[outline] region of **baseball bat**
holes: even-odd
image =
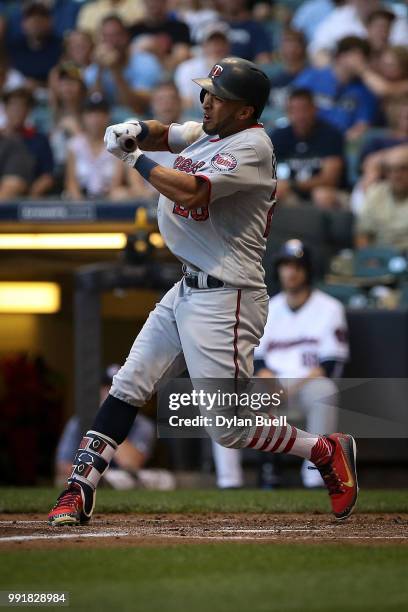
[[[138,146],[137,139],[131,136],[124,134],[122,134],[118,139],[118,143],[123,152],[129,153],[134,152]]]

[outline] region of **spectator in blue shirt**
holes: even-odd
[[[4,98],[7,121],[5,128],[6,135],[19,138],[24,144],[33,161],[33,180],[27,195],[33,198],[40,198],[47,194],[52,188],[54,183],[53,176],[54,163],[51,149],[47,136],[36,131],[36,129],[27,123],[27,119],[32,109],[34,101],[32,95],[28,89],[21,87],[5,94]]]
[[[75,29],[78,14],[82,5],[86,3],[86,0],[54,0],[46,2],[43,0],[42,4],[48,4],[53,18],[53,31],[58,37],[62,37],[68,31]],[[24,6],[24,2],[19,3],[14,3],[8,8],[7,23],[8,34],[11,40],[22,36],[22,17]],[[6,2],[0,2],[0,11],[4,10]]]
[[[271,61],[272,46],[269,35],[261,23],[253,20],[247,8],[247,4],[246,0],[223,0],[219,2],[219,9],[222,19],[227,22],[230,28],[231,55],[241,57],[245,59],[259,63],[267,63]]]
[[[158,61],[152,53],[131,50],[129,31],[118,16],[108,16],[102,22],[99,42],[96,46],[94,53],[94,63],[84,70],[84,79],[87,86],[92,90],[100,92],[110,105],[119,105],[127,107],[135,113],[144,113],[149,103],[151,90],[162,78],[162,69]]]
[[[338,190],[344,186],[343,137],[339,131],[327,122],[317,117],[317,111],[311,92],[305,89],[298,89],[292,91],[288,98],[287,111],[289,126],[275,129],[270,135],[278,163],[277,169],[278,183],[278,200],[290,205],[306,203],[314,203],[320,207],[331,208],[341,204],[341,195]]]
[[[138,49],[150,52],[157,56],[162,66],[171,73],[180,63],[188,59],[191,53],[190,44],[191,44],[189,28],[187,24],[180,20],[173,14],[169,13],[168,0],[143,0],[145,11],[145,16],[130,28],[131,36]]]
[[[360,59],[369,57],[369,47],[366,41],[354,36],[350,36],[341,40],[338,45],[332,66],[321,68],[308,68],[297,77],[293,84],[296,87],[309,89],[314,94],[320,118],[325,119],[344,133],[349,141],[355,140],[362,136],[368,127],[376,122],[378,111],[378,101],[376,97],[362,82],[357,74],[358,67],[361,63]]]
[[[20,34],[7,33],[7,48],[11,63],[19,71],[29,80],[31,88],[45,85],[50,71],[58,62],[62,52],[62,41],[53,31],[52,16],[48,7],[40,2],[34,2],[23,6],[22,13],[21,30]]]

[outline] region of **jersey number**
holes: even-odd
[[[180,216],[186,218],[190,217],[196,221],[206,221],[209,217],[209,211],[207,206],[196,209],[190,211],[179,204],[175,203],[173,209],[173,213]]]

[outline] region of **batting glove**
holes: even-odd
[[[104,137],[104,141],[107,151],[132,167],[142,153],[138,147],[134,152],[129,153],[122,150],[118,142],[119,138],[123,135],[129,136],[136,139],[142,131],[140,124],[136,119],[135,121],[112,125],[107,128]]]

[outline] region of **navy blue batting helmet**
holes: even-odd
[[[270,83],[266,74],[254,63],[242,58],[234,57],[228,57],[223,59],[212,67],[208,77],[193,79],[193,81],[202,87],[200,99],[203,103],[205,92],[207,91],[220,98],[230,100],[241,100],[254,107],[257,118],[261,115],[270,93]]]
[[[306,269],[310,281],[312,277],[312,262],[310,250],[308,248],[300,239],[290,239],[282,245],[275,258],[275,270],[277,271],[280,264],[286,262],[296,262]]]

